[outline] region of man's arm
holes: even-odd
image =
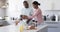
[[[20,15],[20,19],[15,21],[16,25],[21,21],[24,19],[28,19],[29,18],[25,15]]]
[[[21,19],[15,21],[15,23],[17,26],[19,22],[22,21],[22,17]]]

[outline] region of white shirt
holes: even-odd
[[[20,13],[20,15],[24,15],[31,16],[33,13],[33,9],[31,8],[23,8]],[[26,20],[22,21],[21,20],[20,25],[21,25],[27,22],[26,21]]]
[[[33,9],[29,8],[23,8],[20,13],[22,13],[19,15],[24,15],[31,16],[33,13]]]

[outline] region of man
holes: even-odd
[[[29,6],[28,2],[26,1],[23,2],[24,7],[21,11],[21,13],[20,11],[21,15],[31,16],[33,11],[32,10]]]
[[[30,8],[28,2],[26,1],[23,2],[24,8],[21,10],[20,15],[20,20],[23,20],[24,18],[27,19],[26,15],[27,16],[31,16],[33,13],[33,9]],[[30,19],[26,21],[28,22],[26,23],[28,23]],[[18,24],[18,22],[15,23]]]

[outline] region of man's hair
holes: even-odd
[[[26,1],[22,2],[25,3],[29,3]]]

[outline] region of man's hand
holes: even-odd
[[[28,16],[24,15],[22,15],[21,18],[24,19],[28,19]]]

